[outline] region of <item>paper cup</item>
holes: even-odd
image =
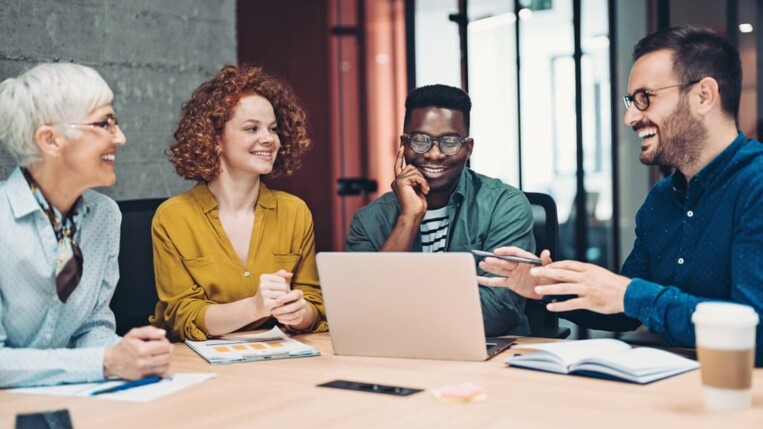
[[[751,405],[751,392],[755,353],[755,334],[759,318],[754,309],[746,305],[718,302],[705,302],[698,304],[692,316],[692,320],[695,325],[697,351],[700,362],[705,408],[709,410],[737,411],[749,409]]]

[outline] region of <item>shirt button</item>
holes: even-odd
[[[248,277],[250,276],[250,272],[248,271],[246,271],[243,273],[244,277]]]
[[[682,265],[685,262],[683,258],[679,258],[677,262]]]
[[[45,336],[45,340],[49,341],[51,339],[52,335],[50,334],[46,334]]]
[[[693,211],[689,210],[687,213],[688,218],[689,217],[693,217],[694,214]]]

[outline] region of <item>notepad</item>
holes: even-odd
[[[277,326],[269,331],[257,334],[231,335],[225,336],[220,339],[203,341],[185,341],[188,346],[211,364],[221,364],[241,362],[283,359],[318,356],[321,354],[314,348],[285,335]]]
[[[8,392],[13,393],[44,395],[90,397],[96,399],[100,399],[135,402],[149,402],[153,400],[173,393],[215,377],[216,373],[176,373],[164,378],[159,382],[145,385],[125,390],[93,396],[93,392],[118,386],[128,382],[123,380],[111,380],[95,383],[82,383],[37,387],[8,389]]]
[[[627,343],[612,339],[593,339],[587,340],[534,344],[526,346],[539,351],[509,358],[506,363],[512,366],[564,374],[581,375],[644,384],[659,380],[699,368],[699,363],[664,350],[645,347],[632,348]]]

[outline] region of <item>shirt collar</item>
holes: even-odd
[[[698,186],[702,190],[706,189],[724,172],[739,150],[747,140],[743,133],[739,132],[737,136],[733,142],[709,163],[698,172],[691,180],[692,187]],[[688,188],[688,184],[684,175],[680,171],[676,170],[671,179],[674,191],[678,192],[681,196],[685,196]]]
[[[218,204],[211,192],[209,190],[206,182],[199,182],[192,188],[191,192],[200,205],[204,213],[208,213],[218,208]],[[274,193],[265,185],[263,181],[260,181],[260,187],[257,205],[267,209],[274,209],[276,206],[276,199]]]
[[[458,184],[455,190],[449,199],[449,205],[458,204],[462,202],[467,198],[471,183],[472,178],[467,172],[468,168],[464,167],[459,178]]]
[[[35,198],[25,177],[20,167],[16,167],[8,178],[7,181],[8,197],[11,209],[16,219],[19,219],[32,213],[38,211],[42,212],[42,209]],[[74,208],[82,212],[85,217],[90,213],[90,207],[87,203],[86,198],[87,191],[76,200]]]
[[[696,174],[692,181],[697,183],[705,189],[711,185],[721,174],[726,168],[735,156],[742,146],[746,139],[743,133],[739,132],[735,140],[714,159]]]

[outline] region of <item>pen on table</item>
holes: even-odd
[[[127,382],[120,385],[92,392],[90,396],[95,396],[97,395],[116,392],[150,384],[160,382],[163,378],[159,376],[152,376],[136,380]]]
[[[527,263],[533,265],[542,266],[541,260],[539,259],[520,257],[509,255],[497,255],[491,252],[487,252],[478,250],[472,250],[471,252],[475,255],[483,257],[492,257],[505,260],[516,262]]]

